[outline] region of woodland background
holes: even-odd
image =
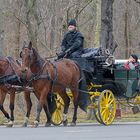
[[[72,18],[76,18],[78,23],[78,28],[83,34],[85,38],[85,47],[99,47],[99,41],[101,29],[101,0],[0,0],[0,55],[9,56],[19,57],[19,52],[22,46],[24,41],[32,40],[34,47],[36,47],[43,57],[54,56],[56,52],[58,52],[60,48],[60,44],[64,33],[67,29],[67,23],[68,19]],[[118,48],[116,49],[115,56],[117,58],[126,58],[131,53],[135,53],[140,54],[140,4],[139,0],[114,0],[113,7],[113,30],[114,38],[118,44]]]

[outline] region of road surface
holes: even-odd
[[[140,138],[140,122],[132,122],[130,123],[115,123],[109,126],[104,126],[100,124],[92,123],[77,124],[77,126],[73,127],[69,126],[65,127],[61,126],[55,127],[57,126],[46,127],[42,126],[42,125],[37,128],[31,128],[31,126],[27,127],[28,128],[23,128],[19,126],[15,126],[12,128],[7,128],[4,126],[0,126],[0,140],[139,140]]]

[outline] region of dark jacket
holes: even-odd
[[[82,34],[78,31],[73,31],[75,32],[67,32],[64,36],[63,41],[62,39],[61,50],[63,52],[68,52],[69,54],[69,56],[76,52],[77,52],[79,56],[81,52],[82,53],[83,48],[83,44],[84,38]]]

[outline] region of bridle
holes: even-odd
[[[25,57],[26,53],[25,55],[25,49],[28,49],[30,51],[29,53],[28,60],[29,58],[28,62],[29,61],[28,67],[27,65],[25,71],[30,69],[31,64],[33,60],[33,49],[29,49],[28,46],[24,46],[22,49],[22,51],[20,53],[20,57],[22,58],[24,54]],[[23,64],[23,59],[22,61],[22,66]],[[24,52],[24,53],[23,54],[23,52]]]

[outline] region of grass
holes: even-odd
[[[136,114],[122,114],[121,118],[115,118],[114,122],[131,122],[140,121],[140,113]],[[95,118],[94,119],[94,116],[92,120],[88,120],[87,118],[87,114],[85,113],[78,113],[78,117],[77,122],[80,123],[95,123],[97,122]],[[20,116],[16,117],[16,119],[14,123],[15,125],[19,124],[17,125],[22,125],[23,121],[24,121],[24,117],[19,115]],[[6,118],[1,114],[3,113],[0,113],[0,125],[3,125],[8,122]],[[46,120],[46,117],[44,113],[41,114],[40,124],[45,124]],[[29,124],[33,124],[33,123],[35,119],[34,115],[33,117],[32,115],[29,122]],[[71,122],[72,118],[72,111],[68,116],[68,121]]]
[[[140,121],[140,113],[136,114],[133,114],[131,109],[130,108],[126,108],[122,107],[121,118],[117,118],[113,121],[118,122],[118,121],[122,122],[125,122],[130,121],[128,122],[136,121]],[[26,107],[24,103],[23,104],[19,104],[21,105],[19,107],[16,103],[15,108],[15,124],[23,125],[21,124],[23,123],[26,109]],[[92,118],[94,119],[87,119],[88,117],[88,115],[84,112],[79,109],[78,108],[77,122],[86,123],[86,122],[89,123],[97,122],[95,118],[93,116]],[[35,114],[36,110],[36,104],[33,104],[33,109],[32,107],[31,115],[30,119],[29,124],[32,124],[34,122],[36,113]],[[6,124],[7,120],[4,116],[0,110],[0,125]],[[40,122],[41,124],[45,124],[46,120],[46,116],[44,112],[44,110],[41,114]],[[71,106],[69,110],[68,117],[68,121],[71,122],[73,113],[73,107]],[[9,107],[9,103],[7,101],[6,104],[3,106],[7,107],[6,110],[9,110],[8,105]],[[24,107],[24,112],[21,108],[21,106]],[[21,97],[19,103],[23,103],[22,102]],[[9,99],[8,100],[9,102]]]

